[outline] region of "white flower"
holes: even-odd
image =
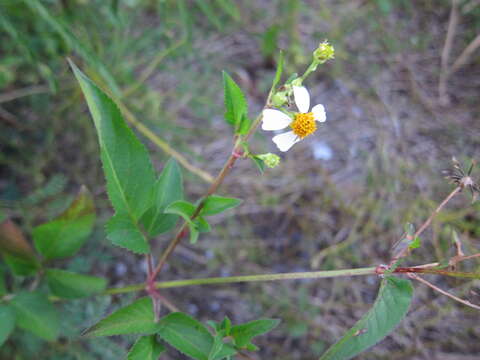
[[[300,112],[294,114],[293,118],[278,110],[272,109],[267,109],[263,110],[262,129],[270,131],[285,129],[290,126],[292,130],[275,136],[272,139],[277,146],[279,150],[283,152],[287,151],[296,143],[307,136],[315,132],[316,128],[316,121],[321,122],[326,122],[326,116],[325,107],[321,104],[315,105],[309,113],[310,103],[310,96],[308,90],[302,86],[294,86],[293,89],[295,104]]]

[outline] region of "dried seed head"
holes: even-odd
[[[476,163],[473,159],[470,166],[466,172],[458,160],[454,156],[452,159],[453,164],[453,168],[442,171],[446,179],[448,179],[450,183],[454,184],[462,189],[467,188],[469,189],[472,195],[472,202],[474,202],[477,198],[480,193],[480,188],[471,176],[472,171]]]

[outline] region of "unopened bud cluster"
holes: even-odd
[[[323,41],[325,42],[320,43],[318,47],[313,53],[314,62],[317,62],[318,64],[322,64],[329,60],[334,58],[335,52],[333,46],[328,43],[328,41]]]
[[[264,153],[266,154],[261,154],[256,156],[263,161],[265,165],[271,168],[273,168],[277,166],[280,162],[281,158],[277,155],[272,153]]]

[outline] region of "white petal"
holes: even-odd
[[[321,104],[317,104],[319,105],[315,105],[312,109],[312,111],[314,115],[314,119],[319,122],[325,122],[326,120],[326,114],[325,107]]]
[[[280,130],[285,128],[293,121],[289,116],[278,110],[272,109],[264,109],[263,112],[262,125],[262,129],[271,131],[276,130]]]
[[[289,150],[293,145],[299,141],[300,141],[300,138],[296,135],[295,135],[293,131],[292,131],[277,135],[272,138],[273,142],[275,143],[280,151],[285,152]]]
[[[308,91],[305,87],[301,86],[303,87],[294,86],[293,89],[295,102],[299,112],[303,113],[307,113],[309,109],[310,105],[310,96]]]

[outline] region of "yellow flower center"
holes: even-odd
[[[316,130],[316,122],[314,118],[313,111],[308,113],[299,113],[295,114],[293,122],[290,125],[293,131],[298,137],[303,138],[315,132]]]

